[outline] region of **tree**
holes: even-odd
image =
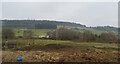
[[[25,30],[23,34],[23,37],[26,38],[32,38],[33,34],[34,33],[30,30]]]
[[[2,29],[2,38],[5,39],[13,39],[15,36],[14,30],[11,28],[6,27]]]
[[[95,35],[93,34],[92,33],[90,30],[86,30],[85,32],[84,30],[83,36],[83,40],[88,42],[91,41],[95,41],[96,39],[95,40]]]
[[[62,27],[60,27],[60,28],[56,30],[51,33],[52,36],[51,37],[52,39],[61,40],[71,40],[79,38],[80,37],[76,34],[79,34],[75,31]]]
[[[112,41],[117,41],[117,37],[115,33],[111,32],[104,32],[106,33],[102,33],[100,36],[100,39],[103,41],[109,41],[107,42]]]

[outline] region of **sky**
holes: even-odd
[[[0,1],[5,2],[118,2],[120,0],[0,0]]]
[[[79,23],[85,25],[89,27],[90,26],[94,27],[95,26],[112,26],[117,27],[118,25],[118,3],[116,2],[3,2],[2,5],[2,17],[5,19],[33,19],[50,20],[55,20],[59,21],[72,22]]]

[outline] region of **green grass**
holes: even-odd
[[[89,45],[118,45],[114,43],[111,44],[107,43],[101,43],[89,42],[81,42],[83,43],[78,42],[75,44],[82,45],[82,44]]]
[[[48,35],[46,33],[50,31],[53,31],[55,29],[33,29],[31,30],[35,33],[33,34],[37,36],[44,35]]]
[[[55,29],[28,29],[33,31],[33,36],[44,36],[48,34],[45,34],[49,31],[53,31]],[[23,36],[23,34],[24,30],[28,30],[26,29],[14,29],[15,31],[15,36]],[[19,33],[17,32],[20,31]]]
[[[21,40],[23,39],[17,40],[18,39],[14,40],[8,40],[10,44],[11,43],[18,43],[16,42],[22,43],[33,42],[33,40],[36,44],[40,44],[40,45],[44,43],[45,44],[67,44],[65,43],[69,44],[82,45],[87,45],[85,46],[90,45],[109,45],[116,46],[118,44],[114,43],[109,44],[111,43],[102,43],[88,42],[77,42],[69,41],[55,40],[51,40],[37,39],[28,39],[24,40],[26,39]],[[6,42],[4,40],[1,42]]]
[[[79,42],[67,41],[55,40],[51,40],[37,39],[29,39],[27,40],[8,40],[8,43],[24,43],[24,44],[29,42],[30,43],[36,42],[35,43],[35,45],[41,45],[54,44],[60,44],[74,46],[80,46],[87,47],[100,46],[117,46],[119,44],[111,43],[112,44],[106,43],[102,43],[88,42]],[[3,43],[5,42],[4,40]]]

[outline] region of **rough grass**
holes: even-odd
[[[34,40],[35,43],[40,45],[45,44],[68,44],[72,45],[70,44],[81,45],[87,45],[85,46],[92,45],[111,45],[109,46],[113,45],[111,46],[117,46],[117,44],[115,43],[99,43],[95,42],[97,43],[93,42],[80,42],[66,41],[60,40],[56,40],[42,39],[17,39],[15,40],[8,40],[10,44],[11,43],[18,43],[16,42],[22,43],[33,42]],[[3,44],[5,42],[3,39]]]
[[[102,43],[88,42],[79,42],[67,41],[55,40],[51,40],[37,39],[28,39],[24,40],[20,39],[22,40],[8,40],[8,43],[14,43],[18,44],[16,43],[27,44],[29,41],[29,43],[33,43],[34,41],[35,44],[31,46],[41,45],[42,46],[50,44],[60,44],[65,45],[74,46],[87,47],[92,47],[92,49],[95,45],[97,49],[98,48],[100,47],[100,49],[107,49],[117,50],[118,44],[114,43]],[[29,45],[25,45],[24,47],[25,47]],[[5,43],[5,41],[2,42]],[[23,47],[23,46],[22,45],[22,47]],[[98,46],[98,47],[97,48],[97,46]],[[102,48],[101,47],[102,45]]]

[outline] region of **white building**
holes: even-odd
[[[49,36],[39,36],[39,38],[49,38]]]

